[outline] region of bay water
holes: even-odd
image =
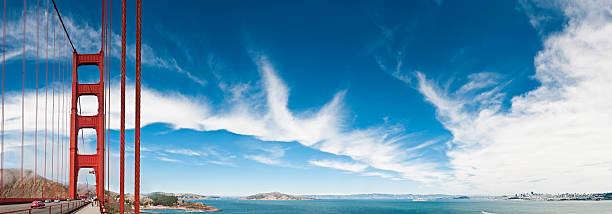
[[[309,214],[313,213],[329,214],[336,213],[359,214],[373,214],[412,213],[455,213],[459,214],[468,213],[476,213],[481,214],[494,213],[503,214],[537,214],[560,213],[579,213],[612,214],[612,201],[522,201],[500,200],[440,200],[422,201],[400,200],[349,200],[345,199],[339,200],[315,200],[293,201],[270,201],[248,200],[233,200],[224,199],[220,200],[199,200],[210,206],[223,210],[222,213],[233,214]],[[160,212],[163,214],[171,214],[186,213],[182,210],[151,210],[154,212]]]

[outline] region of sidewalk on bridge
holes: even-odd
[[[92,206],[90,203],[74,213],[77,214],[100,214],[100,208],[97,206]]]

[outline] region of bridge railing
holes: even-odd
[[[0,214],[22,213],[26,213],[31,214],[33,209],[34,210],[47,209],[49,214],[53,214],[54,206],[56,210],[57,209],[59,208],[59,214],[68,213],[69,213],[82,207],[88,204],[89,204],[89,201],[76,200],[68,203],[62,203],[54,205],[47,206],[39,208],[31,208],[15,210],[10,211],[0,212]]]

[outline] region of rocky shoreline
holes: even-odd
[[[158,209],[159,210],[169,209],[184,210],[186,214],[187,213],[196,212],[221,212],[223,211],[219,209],[211,206],[207,206],[207,205],[201,202],[190,202],[180,201],[178,205],[172,206],[165,206],[161,205],[153,206],[149,206],[143,207],[143,209],[154,210]]]

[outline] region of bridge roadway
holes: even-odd
[[[81,204],[87,203],[84,201],[62,201],[55,203],[53,202],[49,203],[45,203],[45,208],[37,208],[31,209],[31,213],[28,209],[30,208],[30,203],[4,205],[0,205],[0,214],[2,214],[10,212],[10,214],[58,214],[66,213],[69,211],[73,211]],[[23,211],[13,212],[10,211],[22,210]]]

